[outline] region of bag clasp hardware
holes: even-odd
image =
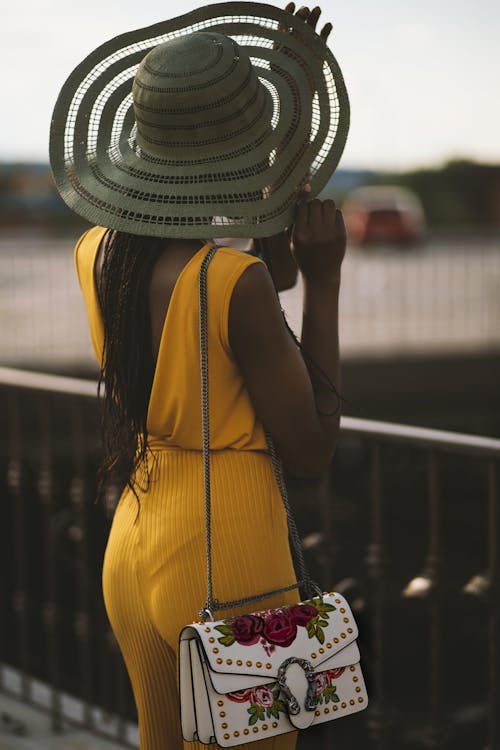
[[[200,619],[202,624],[208,620],[211,620],[213,623],[215,620],[214,613],[208,606],[203,608],[202,608],[199,613]]]
[[[308,660],[297,657],[290,657],[283,661],[278,670],[278,674],[277,681],[284,699],[287,703],[289,714],[294,715],[299,714],[301,709],[295,697],[286,683],[286,671],[291,664],[298,664],[304,671],[308,684],[304,707],[306,711],[311,711],[315,709],[315,675],[313,666]]]

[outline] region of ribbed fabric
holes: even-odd
[[[174,289],[164,330],[150,404],[156,399],[166,422],[151,438],[150,488],[139,492],[140,506],[133,493],[126,488],[116,508],[103,564],[103,593],[107,612],[126,664],[137,706],[141,750],[191,750],[202,750],[213,746],[184,742],[181,737],[177,661],[179,632],[185,625],[197,620],[206,600],[206,562],[205,523],[199,403],[199,344],[192,332],[186,335],[186,321],[195,321],[198,314],[197,276],[204,253],[200,250],[186,266]],[[286,516],[269,457],[262,449],[263,432],[231,355],[227,339],[227,318],[231,291],[242,272],[252,260],[237,250],[217,251],[209,272],[209,341],[210,363],[210,408],[216,446],[211,455],[212,485],[212,534],[215,596],[221,600],[233,600],[289,585],[296,580],[288,542]],[[75,256],[97,357],[102,343],[102,326],[91,273],[102,231],[91,230],[86,236],[93,243],[89,251],[77,251]],[[169,366],[164,348],[175,346],[192,368],[184,370],[185,382],[181,399],[166,376]],[[298,602],[297,590],[265,599],[256,605],[215,614],[219,617]],[[251,743],[255,750],[294,750],[296,732]],[[184,435],[197,448],[173,443]],[[228,383],[234,409],[227,414]],[[138,484],[144,486],[145,479],[142,472]],[[176,422],[168,422],[174,413]]]

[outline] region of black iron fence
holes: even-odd
[[[289,481],[309,563],[323,588],[345,591],[360,624],[360,643],[370,698],[369,710],[301,736],[300,747],[342,746],[343,750],[393,750],[422,747],[479,750],[500,748],[500,651],[499,502],[498,471],[500,440],[343,417],[339,445],[331,472],[319,484]],[[49,711],[55,732],[68,720],[134,748],[137,744],[134,705],[126,673],[103,608],[100,573],[114,499],[107,510],[95,504],[95,470],[100,450],[95,383],[0,368],[0,489],[3,507],[0,540],[4,583],[1,590],[0,689]]]

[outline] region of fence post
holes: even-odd
[[[489,727],[488,750],[497,750],[500,746],[500,590],[499,550],[498,549],[500,533],[500,516],[498,504],[498,491],[497,468],[495,461],[491,459],[488,466],[488,514],[489,580],[490,584],[489,651],[489,692]]]
[[[369,607],[372,614],[372,626],[373,662],[371,666],[371,681],[375,692],[368,707],[369,717],[369,727],[377,750],[385,750],[390,747],[388,735],[389,724],[386,710],[385,689],[385,661],[386,657],[385,608],[386,589],[385,576],[387,561],[384,533],[383,501],[381,483],[381,445],[375,441],[371,446],[370,482],[371,488],[371,540],[368,546],[366,560],[369,583]]]

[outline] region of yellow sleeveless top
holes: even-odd
[[[183,268],[174,286],[164,323],[148,409],[147,424],[150,447],[167,447],[202,450],[201,425],[198,276],[202,261],[212,243],[208,243],[202,247]],[[212,450],[232,449],[241,450],[266,450],[266,441],[262,424],[256,416],[240,370],[234,359],[229,342],[228,329],[229,306],[234,286],[248,265],[263,262],[236,249],[225,247],[218,249],[208,269],[208,332],[210,432]],[[93,347],[99,364],[101,363],[104,337],[103,324],[94,279],[94,265],[99,245],[107,229],[95,226],[82,236],[75,247],[74,258],[80,284],[84,297]]]

